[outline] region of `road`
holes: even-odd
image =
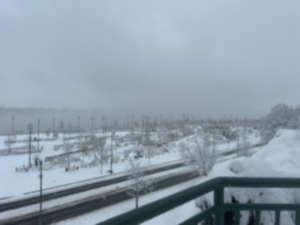
[[[44,211],[43,214],[43,224],[49,224],[60,221],[89,212],[126,200],[132,198],[132,197],[127,194],[127,188],[123,188],[113,192],[107,194],[104,199],[103,196],[95,196],[92,198],[81,201],[74,204],[53,209]],[[155,184],[154,191],[156,191],[177,184],[184,182],[188,180],[196,178],[199,175],[189,172],[184,173],[171,176],[165,179],[160,178],[154,181],[156,185]],[[39,213],[37,212],[32,214],[20,217],[16,217],[5,221],[1,221],[0,224],[23,225],[32,225],[39,224]]]
[[[108,180],[100,181],[94,183],[88,184],[84,184],[79,186],[66,189],[46,194],[43,195],[43,201],[47,201],[52,200],[74,194],[95,189],[109,185],[115,184],[128,180],[128,175],[125,175],[120,177],[114,178]],[[32,197],[17,201],[6,203],[0,204],[0,212],[1,212],[22,207],[31,205],[39,203],[40,199],[39,196],[34,196],[36,197]],[[155,168],[145,171],[144,175],[149,175],[169,170],[185,166],[183,162],[178,162],[173,164],[164,166],[157,168]]]

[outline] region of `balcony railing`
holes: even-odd
[[[261,211],[275,211],[275,225],[280,225],[280,215],[281,211],[295,211],[295,224],[300,225],[300,204],[264,203],[224,203],[224,189],[227,188],[300,188],[300,179],[294,178],[242,178],[220,177],[205,182],[149,204],[97,224],[98,225],[134,225],[139,224],[155,217],[185,203],[210,192],[214,192],[214,205],[208,209],[180,223],[182,225],[196,225],[202,222],[206,225],[225,225],[225,212],[229,211],[234,212],[234,218],[232,224],[236,225],[240,225],[240,211],[249,211],[253,212],[254,218],[253,223],[256,225],[260,225],[260,219]]]

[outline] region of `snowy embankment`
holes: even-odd
[[[206,180],[221,176],[240,177],[300,177],[300,131],[296,130],[279,130],[271,141],[265,146],[258,151],[251,157],[243,157],[216,164],[208,176]],[[284,189],[274,188],[270,189],[262,188],[227,188],[225,191],[225,202],[231,202],[232,198],[241,203],[247,203],[251,202],[256,203],[300,203],[300,190],[294,189]],[[289,225],[294,225],[295,217],[294,213],[286,211],[281,212],[281,219],[280,224]],[[273,225],[275,217],[273,212],[262,211],[261,216],[261,225]],[[213,202],[213,194],[211,193],[196,200],[196,205],[200,207],[205,201],[211,206]],[[243,212],[241,215],[241,225],[248,225],[249,212]]]

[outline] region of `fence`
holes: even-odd
[[[245,204],[237,203],[224,203],[224,188],[230,188],[300,188],[300,179],[294,178],[244,178],[220,177],[205,182],[149,204],[97,224],[98,225],[134,225],[139,224],[157,216],[174,208],[212,191],[214,194],[214,205],[208,209],[188,219],[179,225],[196,225],[201,222],[208,225],[225,225],[225,212],[229,211],[234,212],[234,219],[232,223],[234,225],[240,225],[240,211],[252,211],[254,215],[253,225],[260,225],[260,219],[261,211],[275,211],[275,225],[280,225],[280,211],[295,211],[295,224],[300,225],[300,204],[262,203],[249,203]]]

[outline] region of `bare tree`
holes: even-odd
[[[129,177],[132,183],[128,186],[128,195],[132,196],[135,200],[135,208],[138,208],[139,204],[139,197],[143,194],[147,193],[153,190],[154,185],[152,181],[150,179],[146,179],[144,174],[145,168],[141,167],[140,162],[138,159],[129,159],[130,168],[129,173]]]
[[[67,159],[67,163],[66,172],[68,172],[71,168],[70,169],[71,163],[71,161],[70,154],[72,150],[72,146],[73,147],[71,143],[69,141],[69,137],[70,131],[68,128],[66,132],[64,132],[64,128],[63,130],[62,128],[63,134],[63,141],[64,151],[66,154]],[[63,124],[63,123],[64,122],[60,123]],[[63,126],[61,127],[63,128]]]
[[[250,144],[248,140],[248,137],[247,130],[244,126],[241,136],[241,143],[240,141],[239,146],[240,156],[249,156],[249,150]]]
[[[101,137],[99,138],[94,135],[92,138],[93,148],[94,158],[95,156],[96,161],[99,162],[100,168],[100,172],[102,175],[103,171],[103,164],[107,161],[109,157],[107,153],[106,144],[106,139],[105,137]]]
[[[187,165],[191,166],[196,173],[207,175],[215,163],[215,150],[207,134],[204,134],[202,141],[199,137],[195,136],[191,141],[189,144],[185,143],[181,143],[180,146],[181,153],[182,157]]]
[[[64,140],[64,144],[63,142],[64,150],[65,154],[66,152],[67,162],[66,173],[69,169],[70,170],[71,159],[70,158],[70,153],[72,149],[72,147],[71,143],[68,142],[70,141],[65,140],[65,137]]]

